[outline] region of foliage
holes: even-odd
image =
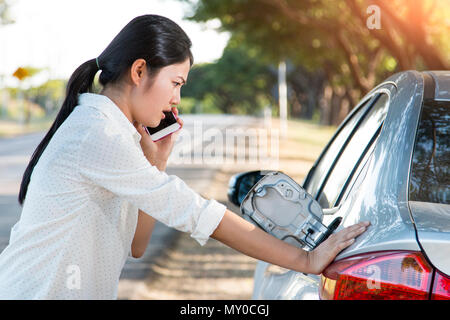
[[[47,115],[51,114],[60,108],[64,98],[65,92],[66,80],[52,79],[54,80],[49,80],[41,85],[36,87],[32,87],[24,90],[17,88],[5,88],[9,92],[9,96],[14,97],[19,97],[19,90],[21,90],[25,100],[41,108],[43,112]]]
[[[266,64],[262,63],[258,56],[259,52],[231,39],[222,56],[216,63],[202,64],[194,66],[190,72],[188,82],[183,89],[182,93],[184,97],[191,97],[203,102],[194,109],[190,109],[199,112],[214,111],[219,111],[225,113],[238,113],[255,114],[265,106],[271,102],[270,90],[274,85],[276,80]]]
[[[203,22],[217,17],[221,22],[223,30],[230,31],[243,41],[259,47],[266,57],[274,62],[287,58],[311,70],[323,69],[327,72],[329,80],[336,84],[357,86],[364,94],[378,81],[382,80],[390,72],[414,68],[449,69],[449,52],[448,25],[446,18],[450,12],[450,2],[437,0],[375,0],[371,1],[357,0],[347,0],[343,1],[327,0],[201,0],[190,2],[194,9],[194,13],[189,19]],[[371,3],[380,7],[381,29],[369,29],[366,24],[368,16],[366,9]]]
[[[61,106],[65,96],[65,91],[66,81],[58,79],[52,79],[37,87],[30,88],[25,92],[25,96],[31,101],[35,103],[40,105],[45,111],[48,114],[58,110]]]
[[[14,21],[11,17],[9,13],[9,5],[8,1],[4,0],[0,0],[0,25],[4,25],[14,23]]]
[[[231,32],[235,42],[260,51],[260,59],[275,65],[281,60],[286,60],[297,66],[304,75],[295,80],[291,77],[289,85],[295,92],[293,96],[299,105],[303,103],[322,100],[321,95],[325,96],[326,103],[321,105],[316,102],[316,107],[320,107],[327,114],[325,123],[337,123],[344,115],[341,109],[347,113],[359,98],[388,76],[398,71],[410,69],[450,69],[450,44],[448,18],[450,14],[450,1],[438,0],[298,0],[179,0],[190,3],[193,13],[188,19],[199,22],[205,22],[211,19],[219,19],[221,23],[221,30]],[[307,99],[301,98],[311,90],[303,85],[313,73],[323,74],[326,80],[326,85],[316,84],[323,88],[323,93],[315,93],[315,98]],[[379,8],[380,28],[369,28],[367,23],[370,16],[367,11],[369,5],[375,5]],[[309,118],[315,112],[308,107],[307,114]]]

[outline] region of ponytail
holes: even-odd
[[[92,91],[92,86],[94,78],[98,70],[97,64],[95,58],[84,63],[77,68],[71,76],[68,82],[66,90],[66,96],[61,108],[61,109],[57,115],[55,120],[47,133],[34,152],[28,165],[24,173],[21,184],[18,200],[22,206],[26,195],[32,172],[39,159],[56,131],[71,113],[78,103],[78,94]]]

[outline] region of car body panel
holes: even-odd
[[[450,209],[450,205],[433,203],[410,201],[410,205],[411,211],[414,217],[417,228],[418,239],[427,257],[434,266],[441,272],[450,276]]]
[[[414,71],[406,71],[394,75],[368,93],[361,101],[375,92],[382,91],[390,95],[390,106],[382,128],[372,152],[368,158],[364,172],[359,183],[340,204],[335,213],[329,216],[324,216],[323,223],[327,225],[338,216],[344,218],[336,231],[361,221],[370,221],[371,225],[366,232],[357,238],[354,244],[344,250],[337,256],[336,260],[367,252],[397,250],[421,251],[422,247],[433,264],[441,271],[447,273],[450,266],[450,234],[443,235],[434,225],[423,225],[418,229],[419,244],[413,217],[409,207],[408,198],[410,168],[417,126],[419,120],[424,90],[424,83],[421,73]],[[255,285],[253,299],[318,299],[318,292],[320,277],[315,275],[306,275],[292,271],[281,275],[268,272],[270,265],[260,261],[255,272]],[[439,73],[446,79],[436,87],[436,95],[443,99],[447,99],[449,94],[448,87],[450,72]],[[421,213],[415,210],[415,218],[420,220]],[[450,220],[446,227],[450,228]]]
[[[314,275],[308,275],[290,270],[285,273],[266,276],[267,268],[271,265],[263,261],[259,261],[255,270],[255,279],[262,279],[262,281],[256,282],[253,292],[252,299],[257,300],[263,299],[264,300],[318,300],[319,298],[317,289],[320,283],[320,276]]]
[[[397,247],[396,243],[401,243],[415,250],[420,250],[418,244],[413,245],[416,239],[415,232],[407,203],[409,167],[405,163],[409,165],[414,145],[414,139],[422,101],[423,83],[418,72],[406,72],[395,75],[388,79],[396,83],[398,89],[392,94],[388,113],[375,147],[373,155],[366,176],[359,189],[351,196],[355,198],[353,202],[347,205],[349,211],[344,211],[341,227],[345,227],[361,221],[370,221],[371,225],[365,233],[359,237],[355,243],[337,256],[336,260],[364,252],[373,251],[368,248],[383,247],[387,249],[407,249]]]
[[[450,275],[450,244],[450,233],[440,233],[438,238],[436,235],[436,232],[420,231],[418,237],[419,237],[419,241],[428,259],[430,260],[431,264],[441,272],[447,275]]]

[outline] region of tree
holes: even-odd
[[[27,94],[31,91],[23,89],[23,84],[28,80],[39,73],[45,69],[41,68],[36,68],[29,66],[25,67],[20,67],[15,71],[13,75],[17,78],[22,85],[19,85],[17,95],[19,99],[23,105],[24,114],[25,118],[25,124],[28,124],[30,121],[31,115],[29,102],[31,97]]]
[[[7,1],[5,0],[0,0],[0,25],[4,25],[14,23],[15,21],[10,17],[9,10],[9,5]]]
[[[58,110],[61,106],[65,97],[65,89],[67,84],[67,80],[55,79],[51,79],[37,87],[30,88],[25,91],[25,96],[32,102],[36,103],[42,107],[46,114],[50,114]]]
[[[448,27],[443,23],[450,12],[450,2],[430,0],[378,0],[374,1],[356,0],[346,0],[342,1],[328,0],[201,0],[189,1],[193,8],[193,13],[188,19],[203,22],[217,17],[221,22],[221,30],[229,31],[247,44],[259,48],[267,60],[275,64],[282,59],[288,59],[297,65],[301,65],[308,71],[322,71],[328,81],[323,93],[330,99],[325,105],[335,104],[335,108],[340,108],[344,105],[354,106],[354,102],[371,89],[374,85],[394,72],[407,69],[449,69],[448,55],[450,43],[448,37]],[[369,5],[375,3],[381,10],[381,29],[368,29],[367,24],[368,15],[366,11]],[[342,115],[339,109],[327,114]],[[339,118],[328,120],[334,123],[339,122]]]
[[[270,90],[275,83],[276,79],[271,73],[266,64],[262,63],[258,56],[259,52],[255,49],[249,48],[238,41],[231,39],[226,47],[222,56],[216,63],[205,64],[194,66],[190,72],[188,84],[183,89],[183,96],[196,98],[198,100],[210,100],[222,113],[240,113],[255,114],[271,101]]]

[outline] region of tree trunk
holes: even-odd
[[[333,87],[333,92],[331,102],[331,110],[328,125],[336,125],[340,122],[339,120],[341,112],[344,95],[344,89],[341,87],[335,87],[334,89]]]
[[[320,103],[320,124],[324,125],[328,125],[331,111],[331,100],[333,92],[333,90],[330,84],[328,82],[324,87],[323,94]]]

